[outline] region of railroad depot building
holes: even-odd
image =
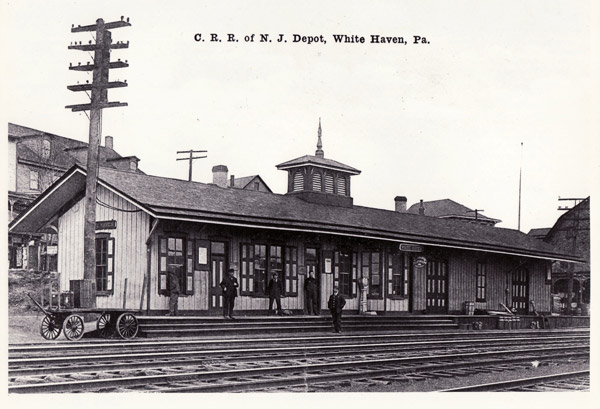
[[[234,268],[240,284],[236,314],[265,314],[268,308],[267,283],[272,274],[279,274],[284,284],[283,308],[299,313],[305,309],[303,283],[310,270],[314,271],[320,284],[320,308],[324,310],[334,285],[347,297],[346,311],[359,311],[360,278],[368,278],[368,310],[383,314],[421,313],[442,314],[462,313],[465,302],[474,302],[476,309],[499,310],[501,302],[523,314],[532,313],[532,301],[539,312],[549,312],[551,305],[552,261],[579,261],[577,257],[518,231],[458,219],[433,217],[406,212],[406,198],[396,197],[396,211],[354,205],[351,193],[351,177],[359,175],[359,170],[324,157],[319,137],[316,154],[303,156],[278,165],[278,169],[288,172],[288,192],[284,194],[232,188],[218,166],[213,184],[185,181],[100,167],[98,184],[96,248],[96,301],[98,308],[122,308],[125,296],[127,308],[139,308],[151,314],[163,314],[169,309],[166,288],[168,265],[178,266],[182,291],[178,308],[183,315],[221,315],[222,302],[219,284],[228,268]],[[76,164],[9,224],[10,232],[58,231],[58,267],[62,291],[69,290],[70,281],[83,279],[83,252],[85,169]]]

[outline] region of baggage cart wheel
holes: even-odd
[[[54,340],[60,335],[61,331],[61,325],[57,322],[55,317],[44,316],[40,328],[40,332],[43,337],[47,340]]]
[[[111,338],[114,333],[115,328],[114,323],[114,318],[111,314],[107,313],[102,313],[98,320],[96,325],[99,335],[103,338]]]
[[[78,315],[70,314],[65,320],[63,324],[63,330],[65,337],[69,340],[77,340],[81,339],[84,333],[84,322],[82,317]]]
[[[138,330],[138,322],[136,317],[131,313],[126,312],[120,315],[117,320],[116,325],[117,332],[121,338],[126,339],[130,339],[134,338],[137,334]]]

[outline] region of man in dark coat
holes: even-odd
[[[233,315],[233,311],[235,302],[235,298],[237,297],[237,289],[239,286],[238,282],[235,276],[235,270],[231,268],[228,271],[228,275],[224,278],[220,284],[222,291],[224,305],[223,308],[223,315],[225,319],[234,319]]]
[[[309,315],[319,315],[317,304],[318,290],[318,286],[317,281],[314,276],[314,271],[313,273],[312,268],[309,272],[309,277],[307,277],[304,283],[304,288],[306,296],[306,303],[307,311]]]
[[[169,316],[176,316],[178,312],[178,299],[180,292],[180,287],[179,280],[177,272],[177,266],[173,265],[169,265],[168,269],[167,286],[167,292],[169,296]]]
[[[277,312],[279,315],[283,315],[281,304],[281,296],[283,292],[283,288],[282,283],[277,273],[273,273],[272,278],[269,282],[267,288],[267,293],[269,296],[269,314],[272,314],[273,301],[276,301],[277,305]]]
[[[342,310],[346,302],[343,296],[339,292],[339,288],[336,286],[333,287],[333,293],[330,297],[328,303],[328,307],[331,313],[333,322],[334,332],[338,333],[342,332],[341,325]]]

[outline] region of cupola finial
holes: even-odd
[[[322,133],[321,122],[321,118],[319,118],[318,136],[317,149],[315,153],[315,156],[323,158],[324,156],[324,152],[322,149],[322,139],[321,141]]]

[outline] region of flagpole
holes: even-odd
[[[521,228],[521,197],[522,177],[522,167],[523,147],[523,142],[521,142],[521,156],[520,161],[519,182],[519,192],[518,213],[518,229],[520,232]]]

